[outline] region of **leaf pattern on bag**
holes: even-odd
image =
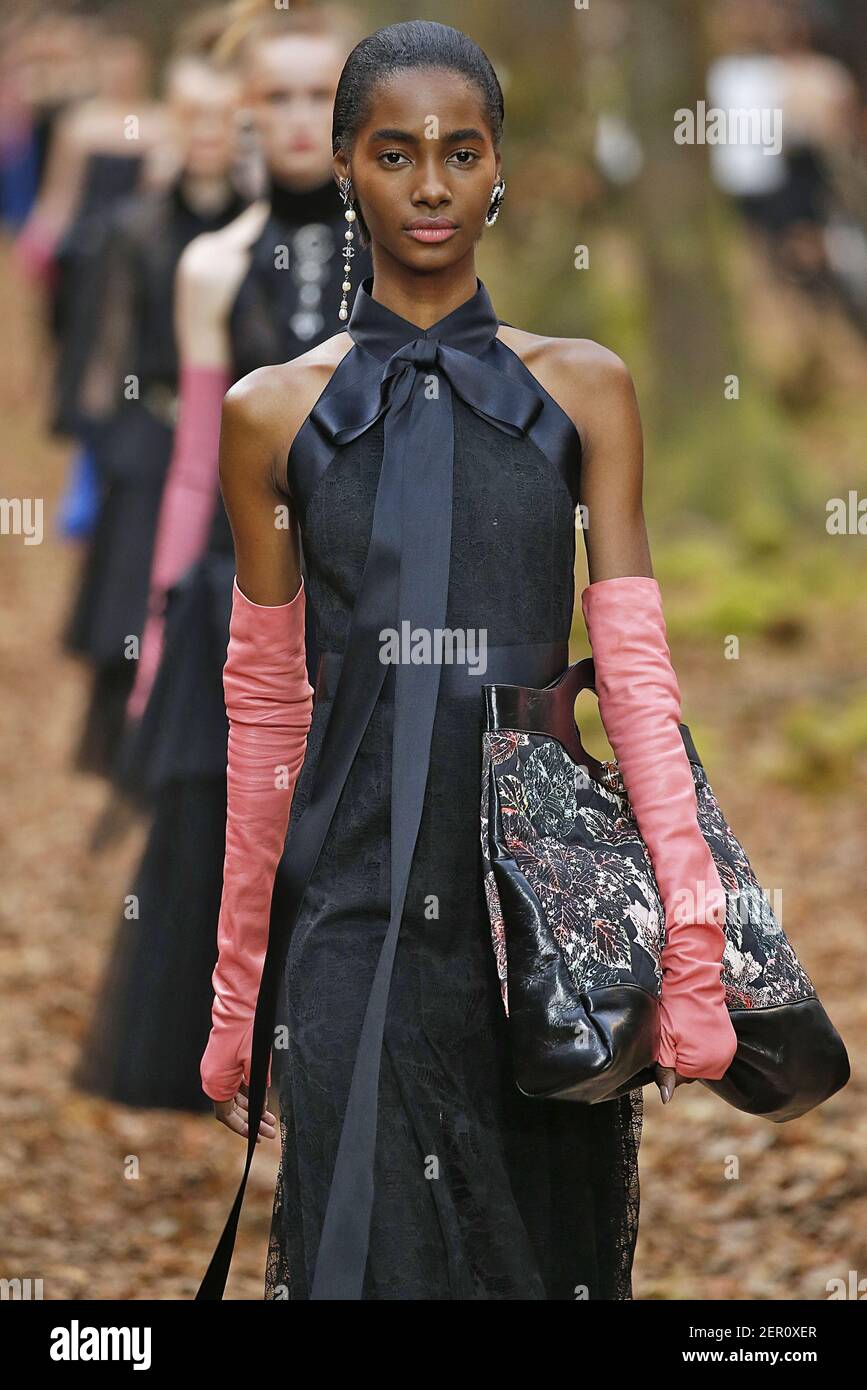
[[[551,739],[532,747],[529,757],[522,763],[520,776],[498,775],[501,798],[527,818],[536,834],[559,834],[570,826],[578,813],[575,766],[569,758],[561,756],[565,750]]]
[[[489,757],[494,764],[505,761],[513,756],[517,751],[518,747],[529,745],[529,735],[521,732],[505,730],[489,735]]]
[[[626,794],[612,790],[587,777],[555,738],[500,730],[483,738],[481,832],[487,903],[503,1001],[508,1013],[506,930],[493,867],[488,813],[490,778],[496,779],[504,843],[542,912],[576,985],[583,990],[616,983],[635,983],[659,996],[662,980],[660,956],[664,942],[664,910],[649,856]],[[727,895],[726,942],[722,973],[728,1009],[769,1007],[814,995],[814,989],[756,879],[745,852],[726,821],[701,765],[691,763],[696,795],[699,826],[707,841]]]
[[[702,766],[691,764],[696,792],[699,825],[707,841],[727,894],[726,937],[722,976],[728,1009],[771,1007],[816,995],[812,981],[800,962],[755,875],[746,853],[725,819]]]
[[[483,751],[481,826],[486,890],[495,956],[504,1006],[508,1008],[505,924],[492,865],[488,828],[489,778],[495,776],[504,840],[520,872],[532,890],[571,973],[587,988],[636,980],[657,996],[662,980],[659,959],[663,942],[663,910],[645,849],[629,805],[583,775],[556,741],[529,734],[509,748],[501,733],[484,736]],[[631,857],[625,861],[621,849],[628,844]]]

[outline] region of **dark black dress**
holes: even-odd
[[[57,434],[79,437],[82,423],[79,411],[81,376],[98,329],[98,306],[93,292],[109,230],[111,214],[119,202],[134,192],[141,178],[143,158],[139,152],[121,154],[95,153],[88,156],[78,210],[57,252],[57,273],[51,309],[52,326],[58,345],[52,427]]]
[[[638,1221],[641,1090],[596,1106],[525,1098],[515,1086],[485,900],[480,839],[482,682],[546,684],[568,664],[581,443],[573,424],[512,351],[495,338],[498,321],[485,288],[425,332],[371,298],[371,278],[358,289],[348,328],[354,341],[292,445],[287,484],[299,512],[321,657],[308,748],[294,796],[286,847],[276,878],[268,954],[257,1009],[250,1105],[257,1114],[270,1045],[281,1110],[282,1159],[275,1201],[266,1284],[267,1299],[475,1300],[628,1299]],[[411,633],[443,629],[486,635],[486,671],[473,675],[469,665],[382,663],[382,633],[407,622]],[[198,1297],[220,1297],[233,1239],[238,1200]]]
[[[98,331],[87,361],[79,410],[93,445],[101,487],[101,498],[94,531],[86,553],[81,582],[65,636],[66,648],[92,663],[94,678],[76,758],[78,769],[107,776],[113,774],[124,725],[125,709],[137,667],[130,638],[140,638],[146,614],[151,563],[161,497],[171,455],[177,406],[178,366],[173,323],[174,285],[177,266],[185,247],[199,234],[219,229],[239,214],[244,205],[238,193],[228,192],[223,207],[205,216],[189,205],[180,180],[168,192],[144,194],[127,201],[116,212],[107,231],[100,275],[93,289]],[[88,411],[87,384],[94,377],[97,390],[112,406],[96,419]]]
[[[225,845],[227,726],[222,685],[235,566],[231,532],[221,500],[217,502],[206,552],[169,595],[163,660],[144,717],[122,754],[118,783],[129,795],[153,807],[153,824],[132,891],[139,905],[139,918],[120,921],[109,965],[74,1079],[83,1088],[127,1105],[206,1111],[213,1107],[201,1088],[199,1065],[210,1033],[213,973]],[[341,250],[345,222],[336,186],[332,181],[302,194],[273,184],[270,216],[250,252],[250,263],[229,318],[233,378],[298,355],[336,332],[343,276]],[[315,632],[312,615],[308,643],[311,673],[315,674]],[[369,264],[366,252],[354,264]]]

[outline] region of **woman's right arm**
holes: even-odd
[[[42,186],[35,203],[15,242],[15,252],[19,263],[28,279],[45,283],[50,281],[59,247],[75,216],[83,188],[87,159],[87,151],[83,136],[85,116],[78,107],[58,119],[50,140]]]
[[[292,389],[293,364],[257,371],[230,390],[223,405],[219,476],[235,542],[236,572],[224,685],[229,724],[226,843],[211,1035],[200,1066],[204,1091],[214,1100],[216,1117],[236,1133],[247,1136],[246,1097],[256,1003],[267,946],[273,881],[285,840],[294,790],[304,759],[314,693],[307,677],[305,634],[306,595],[301,574],[298,528],[291,501],[277,486],[277,466],[287,441],[286,401],[304,398]],[[275,1133],[274,1116],[264,1113],[258,1135],[270,1137]]]
[[[180,362],[178,416],[168,473],[163,491],[151,565],[148,606],[135,682],[128,704],[128,715],[134,720],[141,717],[149,699],[162,655],[167,594],[204,551],[218,496],[218,463],[222,402],[230,383],[228,335],[226,329],[229,301],[237,276],[230,257],[220,254],[220,233],[198,237],[183,253],[176,276],[175,322]]]

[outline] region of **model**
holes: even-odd
[[[338,84],[333,121],[334,172],[348,200],[348,231],[371,243],[374,274],[353,288],[346,330],[292,363],[256,372],[229,391],[223,410],[221,477],[235,542],[236,580],[224,692],[230,721],[227,841],[212,1029],[201,1072],[219,1120],[248,1141],[244,1180],[198,1297],[221,1298],[254,1145],[276,1133],[275,1115],[263,1108],[269,1056],[279,1094],[282,1147],[265,1296],[320,1300],[629,1299],[637,1222],[641,1091],[593,1106],[526,1098],[515,1086],[485,904],[479,828],[483,680],[544,686],[564,670],[573,611],[576,506],[586,507],[590,583],[581,596],[601,691],[619,746],[677,729],[673,679],[643,518],[641,432],[631,377],[618,357],[588,340],[547,338],[502,323],[475,269],[475,247],[502,201],[502,90],[487,56],[464,34],[440,24],[412,20],[376,31],[352,50]],[[720,982],[721,929],[702,921],[679,935],[680,962],[663,993],[659,1083],[666,1097],[678,1081],[723,1075],[736,1048]],[[644,837],[694,878],[700,830],[687,796],[661,802],[648,766],[628,787]],[[425,638],[445,630],[486,635],[487,671],[424,658]],[[306,605],[315,610],[320,656],[313,704],[303,656]],[[419,648],[395,659],[393,636],[407,627]],[[289,506],[292,528],[275,529],[275,508]],[[710,886],[715,872],[707,850],[700,864]]]
[[[66,638],[67,648],[91,662],[94,680],[77,755],[78,768],[112,776],[136,667],[134,643],[141,638],[147,607],[150,568],[161,496],[170,459],[178,401],[178,368],[174,329],[174,284],[178,262],[186,246],[200,235],[216,231],[238,217],[246,205],[230,178],[237,158],[235,131],[239,87],[233,74],[217,68],[203,52],[181,50],[170,58],[164,81],[166,106],[175,136],[179,170],[168,190],[143,193],[122,203],[108,225],[94,294],[94,315],[100,324],[81,375],[79,412],[97,460],[101,484],[100,504]]]
[[[149,610],[131,704],[141,721],[123,753],[119,779],[126,790],[153,806],[153,821],[129,897],[134,905],[122,915],[74,1080],[86,1090],[127,1105],[203,1111],[211,1106],[201,1087],[199,1061],[209,1032],[225,840],[227,724],[222,690],[235,566],[231,532],[219,493],[218,446],[222,398],[230,384],[266,363],[280,363],[330,336],[344,274],[339,254],[345,222],[330,168],[330,116],[337,79],[357,33],[347,12],[329,7],[257,13],[248,7],[229,33],[233,65],[237,65],[266,166],[268,192],[224,229],[195,239],[181,258],[177,288],[180,407],[172,457],[162,498],[151,572]]]

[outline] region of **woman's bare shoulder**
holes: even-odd
[[[353,345],[349,334],[342,331],[296,358],[286,362],[256,369],[234,384],[224,398],[224,420],[228,419],[234,428],[249,431],[274,458],[285,458],[297,434],[340,362]]]
[[[502,325],[497,336],[522,359],[524,364],[572,420],[583,439],[596,419],[614,409],[635,409],[635,394],[631,373],[622,358],[605,346],[589,338],[570,338],[541,335]]]

